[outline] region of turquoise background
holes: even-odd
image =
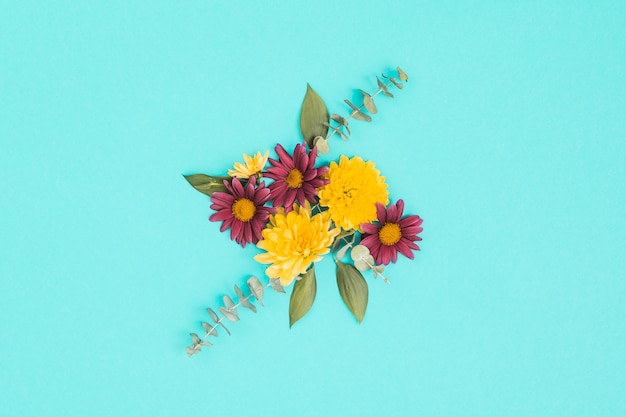
[[[219,2],[206,0],[179,2],[50,2],[0,1],[0,414],[5,416],[176,416],[199,414],[222,416],[626,416],[626,1],[398,1],[390,4],[358,1]],[[291,148],[299,141],[298,116],[307,81],[323,96],[331,112],[347,113],[342,99],[357,97],[356,88],[375,90],[375,76],[398,65],[407,71],[411,80],[395,99],[377,98],[379,113],[371,124],[353,122],[350,142],[334,141],[328,159],[357,154],[372,160],[387,177],[392,199],[404,198],[407,212],[424,217],[422,250],[413,262],[403,259],[386,270],[392,285],[368,277],[371,298],[364,323],[359,327],[339,298],[330,258],[318,265],[318,295],[310,314],[290,330],[288,324],[288,295],[268,292],[258,314],[241,311],[242,320],[229,326],[234,336],[221,335],[212,347],[188,360],[189,331],[200,332],[205,310],[253,274],[263,277],[263,267],[252,260],[257,248],[240,249],[209,220],[209,199],[190,188],[180,174],[224,172],[244,154],[273,148],[277,141]]]

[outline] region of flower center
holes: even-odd
[[[387,246],[393,246],[401,239],[402,235],[401,229],[399,225],[395,223],[386,223],[379,231],[378,235],[381,243]]]
[[[285,180],[286,184],[291,188],[301,188],[302,186],[303,180],[303,176],[302,172],[295,168],[291,169],[287,176]]]
[[[256,207],[252,201],[246,198],[242,198],[237,200],[236,200],[232,206],[232,212],[236,219],[243,222],[247,222],[251,220],[254,216],[256,211]]]

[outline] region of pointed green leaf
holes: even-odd
[[[354,266],[337,261],[337,282],[340,294],[345,304],[356,318],[360,324],[364,317],[368,301],[368,287],[366,282],[362,275]]]
[[[300,127],[301,133],[309,148],[314,147],[313,140],[318,136],[326,137],[329,128],[323,124],[329,122],[329,114],[326,105],[319,95],[307,83],[307,90],[302,105],[300,117]]]
[[[227,176],[211,176],[203,174],[194,174],[190,175],[184,175],[184,177],[195,189],[204,194],[211,196],[215,192],[226,192],[227,190],[223,183],[224,180],[230,180],[231,178]]]
[[[300,280],[296,281],[291,295],[289,308],[290,328],[309,311],[314,301],[316,294],[316,279],[313,265],[305,274],[303,274]]]

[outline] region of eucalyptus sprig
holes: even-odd
[[[264,293],[264,289],[270,287],[277,292],[285,293],[284,289],[280,284],[277,279],[271,279],[264,287],[257,277],[253,276],[247,280],[247,285],[251,293],[244,297],[242,290],[235,283],[234,288],[238,301],[236,304],[229,295],[224,295],[222,299],[224,304],[217,309],[222,314],[221,318],[212,308],[207,308],[206,310],[214,323],[212,325],[205,321],[200,323],[205,332],[204,336],[200,337],[197,333],[190,333],[192,340],[192,344],[186,348],[186,352],[190,357],[200,352],[203,347],[212,346],[212,343],[206,340],[211,336],[218,337],[218,327],[222,327],[230,337],[230,332],[223,322],[225,318],[232,323],[240,320],[237,310],[238,307],[243,307],[249,309],[254,313],[258,312],[256,306],[250,302],[250,298],[255,298],[260,306],[263,306],[262,299]]]
[[[310,147],[316,146],[320,153],[325,154],[329,152],[328,140],[337,134],[346,142],[351,133],[348,121],[352,119],[368,122],[372,122],[372,117],[364,112],[365,111],[373,115],[379,113],[374,98],[381,94],[394,99],[393,93],[389,92],[389,87],[394,86],[399,89],[403,89],[403,83],[408,82],[408,76],[400,67],[396,67],[397,78],[383,74],[380,75],[388,82],[381,81],[377,76],[376,78],[378,89],[372,94],[360,89],[363,99],[362,103],[359,107],[347,99],[343,100],[351,109],[350,114],[344,117],[334,113],[329,116],[325,105],[317,93],[307,84],[307,93],[302,107],[301,120],[301,130]]]

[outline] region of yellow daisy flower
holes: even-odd
[[[334,223],[345,230],[355,229],[360,231],[360,224],[369,223],[377,219],[376,206],[377,201],[385,206],[389,203],[387,186],[385,179],[375,167],[374,163],[370,161],[365,162],[358,156],[350,159],[342,155],[338,164],[332,161],[327,176],[330,183],[320,188],[318,194],[321,206],[327,207]]]
[[[252,157],[243,153],[244,163],[236,162],[234,165],[234,169],[228,170],[228,176],[234,177],[242,179],[246,179],[252,176],[256,175],[262,171],[266,164],[269,156],[269,150],[262,156],[260,150],[257,154]]]
[[[329,253],[332,242],[339,233],[339,228],[330,229],[331,225],[330,216],[327,212],[312,216],[309,204],[305,206],[294,205],[294,210],[286,214],[281,207],[275,215],[270,216],[270,221],[262,233],[264,239],[257,243],[257,247],[267,252],[254,256],[255,260],[261,263],[270,265],[266,270],[267,276],[271,278],[279,278],[281,286],[288,286],[298,276],[305,273],[312,263],[321,260],[323,255]]]

